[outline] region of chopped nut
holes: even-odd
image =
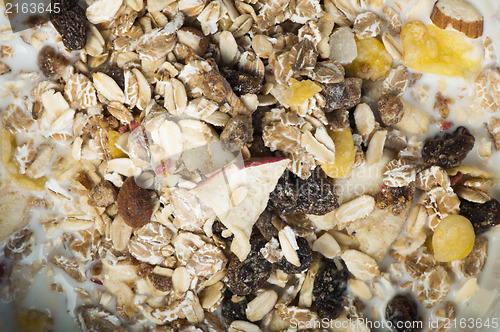
[[[387,136],[387,130],[378,130],[373,134],[366,152],[366,161],[370,166],[379,162],[382,156],[386,138]]]
[[[259,321],[273,309],[278,299],[278,296],[276,292],[272,290],[265,290],[260,293],[251,301],[247,304],[246,315],[248,319],[252,322]]]
[[[315,241],[312,247],[312,250],[320,253],[327,258],[331,259],[337,256],[341,253],[341,249],[339,245],[333,236],[328,233],[325,233]]]

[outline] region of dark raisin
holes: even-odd
[[[272,223],[273,218],[278,218],[278,217],[274,212],[269,209],[265,209],[259,217],[255,224],[255,225],[262,235],[267,241],[269,241],[274,237],[278,238],[278,231],[274,226]]]
[[[500,224],[500,204],[498,200],[492,199],[483,204],[471,202],[466,200],[461,199],[460,208],[460,215],[462,215],[470,220],[474,228],[476,234],[480,234],[485,232],[494,226]]]
[[[238,115],[233,117],[228,121],[221,134],[220,139],[222,143],[224,148],[231,150],[231,145],[236,144],[239,148],[244,148],[248,142],[252,139],[253,135],[252,120],[250,116]]]
[[[386,319],[392,323],[393,330],[399,332],[414,332],[421,331],[423,327],[423,323],[418,311],[417,303],[407,295],[400,294],[391,299],[386,306]]]
[[[358,78],[347,78],[343,81],[338,83],[327,84],[323,84],[323,89],[321,93],[325,98],[326,104],[323,108],[324,113],[328,113],[338,109],[343,108],[348,109],[353,107],[360,103],[361,95],[362,79]]]
[[[151,217],[153,210],[153,204],[149,192],[145,189],[139,187],[136,183],[134,177],[129,177],[124,182],[117,196],[118,209],[118,213],[124,220],[127,225],[134,228],[139,228],[150,222]]]
[[[252,125],[254,129],[254,134],[257,134],[262,135],[263,129],[263,122],[265,115],[270,109],[271,108],[266,106],[264,107],[258,107],[257,110],[252,113]]]
[[[109,76],[117,83],[119,87],[123,90],[125,89],[125,82],[124,73],[123,69],[122,69],[116,65],[108,65],[108,66],[100,68],[97,71],[105,74]]]
[[[262,78],[250,75],[226,68],[221,68],[220,72],[225,79],[227,80],[235,94],[239,96],[250,93],[255,94],[259,93],[262,87]]]
[[[62,76],[64,72],[65,67],[69,65],[69,60],[65,56],[58,52],[53,47],[49,46],[44,46],[40,51],[38,55],[38,65],[40,69],[45,76],[49,78],[58,78]]]
[[[311,266],[313,259],[311,250],[308,241],[302,237],[298,237],[296,240],[299,248],[297,252],[298,254],[299,260],[301,264],[300,266],[296,266],[291,263],[287,261],[285,257],[281,258],[278,263],[278,268],[282,270],[288,274],[294,274],[302,272],[307,270]]]
[[[272,151],[267,147],[266,147],[262,137],[261,135],[254,135],[253,138],[252,143],[249,149],[251,157],[272,157],[273,155]]]
[[[79,50],[83,48],[87,42],[86,21],[86,17],[85,10],[78,5],[74,0],[51,0],[52,8],[61,8],[57,12],[53,10],[50,13],[50,19],[55,28],[61,36],[64,45],[71,50]]]
[[[90,194],[91,202],[95,205],[99,207],[106,207],[110,205],[116,201],[117,191],[114,185],[110,182],[106,180],[103,180],[91,190]]]
[[[376,198],[377,206],[382,209],[387,209],[391,211],[394,215],[400,214],[407,206],[413,202],[414,195],[415,191],[415,185],[411,184],[410,186],[398,187],[387,187],[383,193],[379,193]]]
[[[346,266],[343,260],[339,258],[335,258],[333,259],[325,259],[314,282],[313,294],[314,302],[318,316],[323,319],[335,319],[340,315],[344,307],[344,297],[345,299],[348,284],[349,274]]]
[[[18,260],[22,259],[32,253],[32,236],[33,232],[28,229],[23,229],[11,235],[11,236],[6,244],[4,248],[4,253],[7,258],[11,259]]]
[[[233,302],[232,300],[233,294],[227,290],[221,304],[221,314],[226,324],[229,325],[236,320],[246,320],[246,310],[248,302],[244,297],[239,299],[239,302]]]
[[[319,168],[315,171],[306,179],[302,179],[289,171],[285,171],[279,180],[275,188],[270,195],[269,205],[280,214],[289,214],[298,213],[320,215],[327,213],[338,207],[337,197],[334,191],[334,186],[326,177]]]
[[[381,96],[377,103],[378,114],[382,122],[386,126],[388,126],[396,124],[402,120],[404,112],[402,103],[399,97],[393,95],[389,93]]]
[[[270,276],[272,269],[272,264],[264,258],[260,252],[260,250],[266,244],[266,240],[260,236],[253,235],[251,239],[251,251],[245,260],[242,263],[234,254],[230,257],[226,275],[228,279],[227,284],[228,287],[231,292],[237,295],[246,295],[254,292],[262,287]]]
[[[462,161],[473,148],[475,140],[474,136],[464,127],[459,127],[451,134],[446,134],[442,137],[436,137],[433,139],[427,139],[422,150],[422,157],[427,166],[437,165],[445,169],[459,167]]]
[[[345,109],[338,109],[326,114],[326,115],[328,122],[328,127],[332,129],[338,129],[347,128],[349,125],[349,113],[350,112]]]
[[[151,282],[156,289],[163,292],[167,292],[172,290],[173,289],[172,282],[172,278],[163,276],[154,273],[150,273],[146,276]]]

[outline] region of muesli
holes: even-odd
[[[68,331],[76,326],[85,331],[293,331],[297,330],[368,331],[377,326],[398,331],[445,331],[481,286],[480,280],[500,218],[495,163],[500,154],[500,69],[497,57],[500,41],[490,28],[495,18],[466,0],[411,1],[355,0],[181,0],[177,1],[141,0],[53,0],[50,21],[18,33],[1,33],[0,92],[5,103],[1,113],[0,254],[1,314],[19,331]],[[37,70],[19,70],[15,59],[22,48],[36,51]],[[63,306],[33,300],[45,293]]]

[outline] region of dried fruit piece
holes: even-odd
[[[129,177],[124,182],[117,196],[118,209],[118,213],[124,220],[127,225],[134,228],[139,228],[150,222],[153,209],[153,205],[151,196],[147,190],[139,187],[136,183],[134,177]]]
[[[246,320],[246,310],[248,302],[245,297],[237,297],[238,301],[233,301],[233,298],[237,298],[230,292],[227,290],[221,305],[221,314],[224,319],[226,324],[229,325],[234,321],[239,320]]]
[[[320,93],[325,97],[325,106],[322,108],[323,112],[328,113],[342,108],[347,109],[351,108],[360,103],[361,97],[362,79],[358,78],[348,78],[338,83],[327,83],[323,84],[323,88]]]
[[[227,286],[232,293],[243,296],[254,292],[262,287],[271,274],[272,268],[272,264],[265,259],[260,252],[260,249],[264,247],[266,242],[264,239],[254,235],[251,240],[251,250],[246,259],[242,262],[234,255],[231,256],[227,269]]]
[[[118,158],[124,158],[128,155],[116,146],[117,141],[121,135],[119,132],[113,130],[109,130],[107,135],[109,147],[110,154],[113,159]]]
[[[275,188],[270,195],[269,205],[279,213],[286,214],[299,213],[321,215],[331,211],[338,206],[337,197],[335,193],[333,184],[320,172],[316,171],[312,173],[310,177],[306,179],[302,179],[289,171],[285,171],[280,178]]]
[[[328,132],[334,143],[335,147],[335,159],[333,164],[325,164],[321,163],[322,170],[331,178],[340,178],[348,175],[353,170],[357,150],[354,145],[354,142],[350,127],[346,127],[348,128],[328,130]]]
[[[475,140],[474,136],[464,127],[459,127],[451,134],[446,134],[442,137],[436,137],[433,139],[427,139],[422,150],[422,156],[424,161],[428,166],[435,165],[440,166],[445,169],[448,169],[460,166],[462,161],[473,148]]]
[[[346,70],[349,74],[355,76],[368,80],[376,80],[382,78],[388,73],[392,66],[393,60],[392,56],[387,51],[382,43],[377,38],[373,37],[363,39],[355,38],[358,52],[356,59],[351,64],[347,65]]]
[[[460,214],[469,219],[473,226],[476,234],[481,234],[485,232],[494,226],[500,224],[500,205],[499,200],[493,199],[483,204],[476,203],[465,200],[460,200]]]
[[[475,54],[475,50],[473,45],[467,37],[457,31],[442,30],[432,25],[426,25],[417,21],[406,23],[401,32],[401,38],[403,50],[403,59],[406,65],[417,70],[445,76],[459,76],[464,77],[473,76],[479,71],[481,62],[481,56]]]
[[[332,259],[325,259],[315,279],[313,292],[314,300],[313,302],[316,307],[318,316],[321,318],[334,319],[339,316],[343,308],[343,304],[347,289],[349,276],[349,273],[345,264],[342,259],[338,258]]]
[[[483,29],[484,19],[478,9],[471,4],[462,0],[438,0],[434,5],[430,18],[435,25],[442,29],[446,29],[449,24],[455,29],[463,33],[471,38],[479,38],[483,33]]]
[[[40,311],[31,309],[31,310],[24,310],[16,310],[15,317],[16,324],[19,332],[31,332],[46,331],[51,330],[51,326],[53,323],[53,319],[50,315],[45,312]]]
[[[238,71],[225,68],[221,68],[220,72],[225,79],[226,79],[237,96],[239,96],[250,93],[254,94],[258,94],[262,87],[262,78],[257,77],[246,74]]]
[[[407,295],[399,294],[392,298],[387,304],[385,314],[386,319],[391,322],[397,332],[413,332],[422,331],[423,323],[419,313],[417,303]]]
[[[79,50],[83,48],[87,42],[86,21],[87,21],[85,11],[73,0],[52,0],[51,4],[51,8],[60,8],[59,12],[55,10],[50,11],[50,19],[55,28],[61,36],[64,45],[71,50]]]
[[[95,205],[101,207],[106,207],[114,203],[117,197],[117,192],[115,187],[110,181],[104,180],[94,187],[90,193],[91,202]]]
[[[440,222],[437,226],[432,237],[432,246],[435,259],[440,262],[448,262],[462,259],[469,255],[473,247],[475,238],[474,229],[470,221],[465,217],[458,215],[449,215]]]
[[[69,65],[69,59],[64,56],[51,46],[44,46],[40,51],[37,58],[39,68],[46,77],[50,78],[54,77],[57,78],[61,77],[64,73],[65,67]]]
[[[397,215],[406,209],[408,205],[412,203],[414,197],[415,189],[415,184],[410,184],[412,185],[401,187],[389,187],[383,188],[382,192],[376,197],[376,204],[378,208],[383,209],[389,209],[393,214]]]
[[[313,259],[311,250],[308,241],[302,237],[297,237],[296,241],[299,248],[296,250],[300,262],[300,266],[296,266],[288,261],[285,257],[282,257],[278,263],[278,267],[286,273],[289,274],[293,274],[300,273],[307,270],[311,266]]]
[[[290,80],[291,84],[283,89],[278,90],[273,88],[273,94],[279,101],[285,105],[290,106],[297,106],[302,104],[322,90],[321,86],[311,80],[306,80],[298,81],[292,78]],[[276,87],[283,88],[283,86],[278,86]]]
[[[377,103],[378,112],[382,122],[386,126],[390,126],[399,123],[403,117],[404,113],[403,105],[400,98],[390,93],[388,93],[381,96]]]

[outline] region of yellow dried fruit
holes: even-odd
[[[112,130],[108,132],[108,141],[111,155],[113,159],[116,158],[124,158],[128,156],[121,150],[116,146],[116,143],[121,134],[118,132]]]
[[[460,32],[440,29],[432,25],[425,25],[421,22],[417,21],[413,21],[406,24],[401,31],[401,38],[403,50],[403,60],[407,66],[420,71],[446,76],[458,76],[467,78],[475,76],[479,72],[481,65],[481,54],[474,46],[469,39]]]
[[[469,255],[474,245],[475,237],[474,229],[470,221],[466,218],[460,215],[449,215],[440,222],[436,228],[432,237],[432,246],[435,259],[440,262],[449,262],[462,259]]]
[[[356,150],[350,128],[348,128],[329,130],[328,132],[334,143],[335,147],[335,160],[333,164],[325,164],[321,163],[321,167],[328,176],[334,178],[338,178],[346,176],[352,171],[355,162]]]
[[[355,37],[358,55],[352,63],[346,66],[346,71],[352,76],[356,76],[368,80],[376,80],[385,76],[392,67],[393,59],[391,55],[387,51],[382,43],[377,38],[373,37],[374,38],[359,39]]]
[[[43,312],[35,310],[25,310],[16,312],[15,316],[15,320],[18,328],[20,332],[39,332],[47,331],[52,324],[53,323],[53,319]]]
[[[298,81],[292,78],[290,81],[292,83],[288,86],[278,85],[273,89],[272,94],[283,104],[289,106],[296,106],[301,104],[322,90],[321,86],[313,81],[307,80]]]

